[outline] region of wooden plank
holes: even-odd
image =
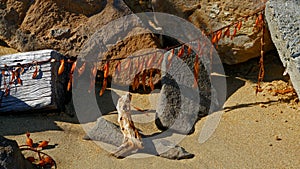
[[[62,59],[66,60],[66,57],[53,50],[43,50],[39,51],[35,51],[31,52],[19,53],[8,55],[0,56],[0,67],[1,71],[0,76],[0,113],[9,112],[21,112],[33,110],[46,109],[62,109],[64,105],[63,104],[66,96],[66,91],[65,91],[68,80],[68,76],[69,64],[66,64],[65,69],[62,75],[58,75],[58,69],[60,65],[60,60]],[[19,85],[15,79],[12,84],[8,85],[12,76],[12,70],[15,70],[18,65],[22,65],[24,68],[24,73],[20,77],[23,83]],[[33,80],[32,76],[35,70],[35,66],[34,62],[38,62],[38,73],[37,77]],[[7,96],[4,90],[9,86],[10,90],[9,94]]]

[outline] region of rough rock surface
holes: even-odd
[[[208,114],[213,108],[216,109],[219,102],[213,89],[207,68],[201,59],[199,67],[198,84],[199,88],[193,87],[194,81],[194,76],[192,70],[194,70],[194,63],[196,54],[193,51],[189,57],[186,52],[185,55],[181,57],[182,60],[173,59],[170,68],[163,75],[161,83],[162,83],[162,88],[160,94],[160,98],[158,106],[156,110],[157,114],[156,120],[155,122],[158,128],[163,130],[170,129],[183,134],[187,134],[192,133],[194,129],[194,125],[198,118]],[[181,48],[177,48],[174,52],[176,56]],[[170,51],[164,54],[167,59],[171,51]],[[165,64],[167,68],[168,64],[166,59]],[[210,107],[213,105],[216,107]]]
[[[104,25],[117,18],[132,13],[128,6],[135,12],[140,12],[149,11],[170,13],[189,20],[199,28],[208,32],[219,28],[229,24],[233,21],[256,10],[262,6],[259,0],[252,0],[246,3],[242,0],[233,1],[229,0],[205,0],[200,2],[191,0],[187,1],[177,0],[173,1],[165,0],[158,0],[151,6],[149,1],[139,0],[130,1],[126,0],[126,5],[122,0],[118,1],[109,0],[107,1],[101,0],[87,1],[89,0],[67,1],[61,1],[57,0],[49,1],[41,1],[43,0],[31,1],[27,0],[21,1],[8,0],[0,2],[0,39],[4,41],[11,47],[20,51],[29,51],[50,48],[56,50],[65,55],[76,56],[79,52],[84,44],[90,37],[93,33]],[[246,61],[251,58],[259,56],[259,46],[260,34],[254,33],[252,31],[255,19],[254,17],[250,17],[243,25],[241,31],[238,31],[237,37],[233,40],[227,39],[220,41],[218,51],[224,63],[233,64]],[[135,44],[150,44],[154,41],[152,36],[144,35],[144,41],[139,41]],[[129,50],[136,51],[130,47],[134,44],[128,46],[120,51],[111,49],[114,55],[121,54]],[[274,48],[267,33],[266,36],[266,51]],[[141,37],[136,37],[135,40]],[[119,45],[127,44],[125,43]]]
[[[25,160],[24,156],[21,153],[19,149],[18,145],[15,141],[4,138],[6,137],[0,136],[0,168],[3,169],[33,169],[33,167],[30,163],[29,161]]]
[[[142,64],[141,60],[136,64],[137,59],[124,59],[130,56],[133,56],[137,54],[136,52],[142,52],[143,50],[157,48],[156,39],[153,35],[148,29],[143,26],[139,17],[133,14],[126,17],[126,19],[122,18],[111,22],[97,30],[84,45],[78,56],[79,60],[83,62],[87,62],[89,67],[90,67],[97,63],[98,69],[102,71],[106,61],[101,60],[110,60],[109,65],[109,75],[113,76],[118,63],[120,62],[121,70],[122,73],[119,73],[119,77],[113,79],[115,84],[124,85],[130,85],[132,82],[138,68],[139,64]],[[128,62],[130,62],[130,66],[127,70],[123,69]],[[91,70],[88,67],[87,70]]]
[[[111,21],[121,17],[132,13],[131,11],[122,0],[117,1],[111,0],[93,0],[59,1],[61,0],[46,1],[40,0],[32,1],[28,0],[20,1],[9,0],[0,2],[0,39],[4,41],[9,46],[20,51],[29,51],[50,48],[56,50],[65,55],[73,56],[77,56],[83,45],[94,32]],[[147,39],[144,44],[151,44],[152,37],[147,35]],[[115,30],[111,30],[112,33]]]
[[[202,30],[206,30],[207,33],[218,29],[224,26],[228,25],[244,16],[249,14],[262,7],[263,5],[260,0],[252,0],[248,1],[240,0],[204,0],[200,1],[190,0],[151,0],[156,1],[152,9],[151,5],[148,0],[125,0],[129,7],[135,12],[152,11],[154,8],[154,12],[164,12],[184,18],[190,21],[195,25]],[[242,29],[237,32],[237,36],[232,41],[229,37],[219,42],[218,51],[223,63],[230,64],[234,64],[247,61],[252,58],[260,56],[260,41],[261,33],[252,32],[256,17],[249,17],[247,21],[243,23]],[[265,52],[274,49],[269,33],[266,33],[265,40]]]
[[[139,151],[143,153],[147,153],[153,155],[157,155],[166,158],[176,160],[192,158],[194,157],[194,155],[188,152],[183,148],[179,146],[175,145],[169,141],[162,139],[159,140],[155,139],[152,140],[148,138],[144,137],[143,138],[144,149]],[[116,146],[120,146],[122,143],[123,139],[123,135],[121,132],[120,128],[114,124],[100,117],[97,121],[95,126],[88,131],[87,135],[82,139],[88,140],[92,140],[99,141],[110,144]],[[167,149],[167,151],[162,153],[158,154],[158,151],[155,149]],[[154,141],[155,143],[157,145],[154,145]]]
[[[299,97],[300,94],[300,82],[299,84],[300,78],[300,14],[299,10],[300,6],[300,2],[296,0],[268,0],[266,8],[266,17],[269,27],[271,34],[272,39],[278,51],[280,57],[283,64],[286,69],[286,73],[288,73],[295,89]]]

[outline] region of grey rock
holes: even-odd
[[[201,117],[207,115],[211,111],[218,108],[219,102],[216,96],[215,90],[213,88],[207,69],[209,65],[208,60],[202,59],[200,63],[200,68],[198,79],[198,84],[199,88],[193,88],[194,79],[193,70],[196,53],[192,52],[190,56],[185,53],[181,60],[176,58],[172,60],[171,66],[163,76],[161,81],[162,85],[161,93],[159,102],[156,112],[156,120],[155,122],[158,128],[164,130],[169,129],[182,134],[191,134],[194,130],[194,125],[197,120]],[[167,60],[162,64],[165,64],[165,68],[162,69],[167,69],[168,65]],[[177,48],[173,54],[177,55],[179,48]],[[166,59],[170,52],[170,51],[165,54]]]
[[[59,38],[66,37],[70,35],[70,28],[59,28],[57,29],[53,29],[49,32],[51,32],[51,36],[52,36],[57,39]]]
[[[5,137],[1,136],[0,137],[0,168],[3,169],[33,169],[33,167],[31,163],[24,158],[19,149],[17,142],[13,140],[6,139]]]
[[[266,10],[265,14],[271,34],[271,37],[276,47],[279,54],[281,60],[283,64],[286,69],[286,73],[288,73],[292,82],[293,86],[295,89],[298,95],[300,95],[300,56],[300,12],[299,10],[300,6],[300,2],[296,0],[269,0],[266,6]]]
[[[98,119],[95,126],[91,129],[83,139],[88,140],[90,140],[88,139],[100,141],[116,146],[120,146],[122,143],[123,136],[119,127],[108,121],[102,118],[98,118]]]
[[[159,156],[164,158],[177,160],[184,159],[189,159],[194,157],[194,154],[192,154],[188,152],[183,148],[179,146],[176,146],[163,153],[159,155]]]

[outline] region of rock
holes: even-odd
[[[27,0],[23,1],[17,1],[10,0],[6,1],[3,1],[0,6],[0,39],[7,43],[9,47],[11,47],[19,51],[30,51],[42,49],[53,49],[61,53],[66,56],[77,56],[79,53],[83,45],[90,37],[92,35],[103,26],[116,19],[133,13],[131,11],[122,0],[117,1],[111,0],[106,1],[102,0],[81,0],[71,1],[63,0],[45,1],[41,0],[31,1]],[[150,41],[141,41],[138,43],[150,44]],[[139,37],[131,39],[132,42],[140,38]],[[122,51],[118,51],[124,54],[126,50]],[[109,30],[113,33],[115,30]],[[120,53],[114,53],[114,56],[118,54]],[[148,38],[152,39],[150,35]]]
[[[192,154],[188,152],[183,148],[178,146],[176,146],[163,153],[159,155],[159,156],[164,158],[177,160],[184,159],[189,159],[194,157],[194,154]]]
[[[153,6],[145,0],[124,0],[134,12],[141,12],[148,11],[161,12],[172,14],[188,20],[200,29],[208,32],[214,31],[220,28],[228,25],[244,16],[254,12],[258,9],[263,7],[264,4],[259,0],[246,1],[240,0],[235,0],[234,2],[231,0],[209,0],[195,1],[173,0],[174,1],[166,0],[152,0],[152,2],[156,1]],[[237,32],[237,36],[232,40],[226,38],[219,42],[217,51],[218,51],[223,63],[230,64],[235,64],[247,61],[248,60],[260,56],[260,41],[261,33],[252,32],[256,17],[249,17],[247,21],[243,23],[241,30]],[[275,49],[270,38],[269,32],[267,32],[265,38],[265,51],[269,51]]]
[[[266,14],[265,12],[267,22],[270,30],[272,39],[276,47],[279,54],[281,60],[283,64],[286,69],[285,73],[288,73],[294,88],[299,96],[300,94],[300,54],[299,56],[300,50],[300,11],[299,13],[300,2],[296,0],[287,1],[287,0],[271,0],[267,2],[266,10]]]
[[[100,141],[111,144],[115,146],[120,146],[122,143],[123,139],[123,135],[119,127],[110,122],[105,120],[105,119],[100,117],[99,119],[98,117],[96,124],[87,134],[83,139],[87,140],[92,139],[90,140],[95,140]]]
[[[69,36],[70,32],[70,29],[68,28],[59,28],[57,29],[51,29],[50,33],[51,31],[51,36],[52,36],[57,39],[60,38],[64,38],[62,37],[66,36],[64,37]]]
[[[194,125],[197,120],[201,117],[211,112],[219,106],[219,102],[217,98],[207,71],[207,65],[205,66],[203,62],[205,60],[201,60],[200,65],[199,71],[198,82],[199,89],[192,87],[194,82],[194,76],[191,71],[194,69],[194,63],[196,54],[193,52],[189,57],[187,54],[180,59],[173,60],[170,69],[163,76],[161,81],[162,87],[160,94],[160,99],[157,106],[156,115],[157,116],[155,122],[158,128],[164,130],[169,129],[173,130],[182,134],[188,134],[194,132]],[[174,52],[176,56],[180,49],[181,48],[177,48]],[[167,58],[171,51],[165,53],[165,57]],[[177,71],[180,70],[180,73]]]
[[[64,9],[69,12],[77,14],[82,14],[87,16],[91,16],[100,12],[105,6],[107,2],[104,0],[84,0],[68,1],[54,0],[60,8]]]
[[[208,32],[216,30],[233,22],[234,21],[241,19],[241,16],[245,16],[255,12],[257,9],[261,9],[264,4],[259,0],[247,1],[239,0],[235,1],[227,0],[222,0],[220,1],[215,0],[211,1],[202,1],[202,7],[189,17],[192,23],[205,30]],[[230,65],[239,63],[244,62],[252,58],[260,56],[260,37],[262,36],[261,32],[253,32],[253,29],[256,18],[252,16],[247,19],[246,23],[244,20],[241,30],[237,31],[237,36],[232,40],[229,38],[223,38],[218,44],[217,50],[221,59],[223,63],[230,64]],[[265,46],[264,50],[269,51],[274,49],[274,44],[273,46],[268,30],[265,34]],[[231,33],[232,35],[233,29]]]
[[[129,86],[132,84],[134,76],[138,73],[137,70],[140,64],[145,64],[141,63],[142,59],[125,59],[130,56],[133,57],[141,54],[146,52],[146,49],[154,49],[158,48],[157,39],[150,30],[145,27],[138,16],[131,14],[126,17],[113,21],[102,27],[95,32],[85,44],[82,49],[78,56],[79,60],[83,62],[88,62],[88,66],[87,70],[91,70],[89,68],[97,63],[98,70],[102,73],[99,73],[99,79],[103,79],[103,68],[106,62],[101,60],[109,60],[109,76],[112,77],[109,81],[113,81],[114,84],[125,86]],[[115,71],[117,64],[121,64],[121,74],[116,75]],[[125,65],[130,61],[130,67],[126,70],[124,69]],[[157,84],[159,80],[158,78],[154,78],[154,84]],[[139,64],[135,64],[137,60]]]
[[[33,167],[31,163],[24,158],[19,149],[17,142],[12,140],[6,139],[5,137],[1,136],[0,137],[0,168],[3,169],[33,169]]]

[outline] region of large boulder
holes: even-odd
[[[154,12],[164,12],[178,16],[188,20],[202,30],[204,30],[209,33],[230,24],[235,21],[242,19],[242,17],[250,14],[264,7],[264,3],[259,0],[246,1],[242,0],[204,0],[200,1],[168,0],[152,0],[152,5],[145,0],[124,0],[128,5],[135,12],[149,11],[154,10]],[[256,15],[249,17],[247,21],[243,23],[241,30],[237,32],[237,36],[232,41],[229,37],[224,39],[219,42],[217,51],[218,51],[223,63],[230,64],[235,64],[246,61],[252,58],[260,56],[260,37],[263,35],[259,32],[253,32],[253,27],[256,19]],[[269,31],[265,35],[265,52],[274,49],[274,46],[270,38]]]
[[[0,168],[3,169],[33,169],[33,167],[31,163],[24,158],[19,149],[17,142],[13,140],[8,139],[4,138],[6,137],[0,136]]]
[[[265,13],[268,24],[271,34],[272,39],[278,51],[281,60],[283,64],[286,69],[286,73],[288,73],[295,89],[299,97],[300,94],[300,82],[299,84],[300,78],[300,12],[299,10],[300,6],[300,2],[296,0],[268,0],[266,8],[266,13]]]
[[[56,50],[65,55],[73,56],[77,56],[83,45],[95,31],[99,30],[101,27],[114,20],[121,17],[132,13],[131,11],[122,0],[116,2],[112,0],[107,1],[101,0],[96,0],[92,1],[88,0],[64,1],[57,0],[49,1],[38,0],[34,1],[24,0],[26,1],[21,1],[7,0],[0,3],[0,39],[11,47],[20,51],[29,51],[50,48]],[[149,35],[143,44],[151,44],[151,36]],[[114,32],[114,30],[109,31]]]

